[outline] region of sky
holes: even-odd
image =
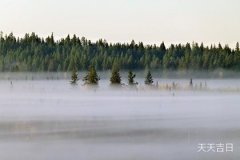
[[[41,36],[45,37],[53,32],[58,39],[64,37],[68,34],[72,35],[75,34],[81,37],[84,36],[88,39],[95,41],[101,38],[111,42],[129,42],[133,39],[137,42],[141,41],[147,44],[160,44],[163,40],[166,44],[175,43],[202,42],[208,45],[221,43],[235,46],[236,42],[240,40],[240,12],[239,8],[240,4],[240,0],[0,0],[0,31],[6,34],[12,32],[17,36],[21,37],[26,33],[34,32]]]

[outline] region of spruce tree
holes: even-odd
[[[236,51],[238,52],[240,47],[239,46],[239,42],[237,42],[236,47]]]
[[[112,69],[112,74],[110,80],[111,84],[113,85],[117,85],[121,84],[121,77],[119,71],[120,73],[119,67],[118,67],[114,65]]]
[[[193,87],[193,81],[191,77],[190,81],[189,85],[191,86],[189,87]]]
[[[148,69],[148,71],[145,78],[145,84],[148,85],[152,85],[153,83],[153,79],[150,71]]]
[[[137,84],[134,79],[136,76],[132,71],[129,71],[128,76],[128,83],[129,85],[133,85]]]
[[[72,72],[71,79],[71,81],[70,81],[72,85],[77,85],[77,81],[80,80],[78,78],[78,74],[76,69],[74,68]]]
[[[86,84],[97,85],[99,80],[100,80],[100,79],[96,71],[95,67],[91,66],[90,65],[89,70],[87,74],[83,79],[83,80],[85,83]]]

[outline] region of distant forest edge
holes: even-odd
[[[223,69],[230,70],[240,71],[240,56],[239,43],[237,43],[235,49],[231,49],[228,45],[222,46],[221,44],[209,46],[204,46],[204,44],[190,43],[185,44],[171,45],[167,48],[163,42],[158,45],[145,45],[141,42],[137,44],[133,41],[129,44],[125,44],[117,43],[113,44],[101,39],[95,42],[92,42],[84,37],[80,38],[75,35],[71,37],[68,35],[67,37],[57,41],[54,38],[53,34],[44,39],[35,34],[36,33],[27,34],[22,38],[15,37],[12,33],[5,36],[1,32],[0,37],[0,71],[5,72],[16,72],[21,71],[40,72],[44,71],[53,72],[72,71],[73,69],[82,70],[87,70],[92,64],[98,70],[108,70],[112,68],[113,64],[118,66],[122,69],[127,70],[141,70],[147,68],[151,69],[172,70],[213,70],[221,68]]]

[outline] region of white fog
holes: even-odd
[[[112,89],[109,85],[109,80],[103,76],[97,89],[90,89],[79,82],[78,86],[71,86],[67,78],[51,79],[38,78],[31,76],[22,75],[22,78],[16,79],[21,76],[16,76],[5,74],[1,77],[0,86],[0,160],[68,160],[72,159],[93,160],[106,160],[111,159],[118,160],[157,160],[161,159],[166,160],[172,160],[176,159],[183,160],[203,159],[212,160],[240,159],[239,147],[240,143],[240,110],[239,106],[240,102],[240,79],[236,78],[223,77],[207,78],[207,76],[192,78],[195,88],[191,89],[186,88],[189,84],[189,78],[184,77],[166,78],[166,77],[154,79],[159,84],[158,89],[154,88],[146,88],[143,84],[144,79],[140,78],[136,80],[141,83],[137,88],[129,89],[126,85],[120,89]],[[233,143],[235,152],[218,154],[214,153],[198,153],[198,143]],[[172,85],[173,83],[179,86],[175,89],[166,89],[160,86]],[[199,88],[200,84],[205,87]]]

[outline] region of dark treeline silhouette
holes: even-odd
[[[88,70],[89,66],[93,65],[98,70],[105,70],[112,69],[112,65],[115,64],[121,68],[119,69],[138,70],[147,68],[154,69],[178,70],[182,69],[187,70],[213,70],[218,68],[236,70],[240,70],[240,57],[239,44],[238,42],[235,49],[222,45],[206,47],[202,44],[192,43],[194,44],[186,44],[172,45],[168,48],[166,48],[164,43],[157,45],[145,45],[141,43],[136,44],[133,40],[130,44],[119,44],[121,43],[112,44],[100,39],[96,42],[92,42],[84,37],[80,38],[75,35],[71,37],[69,36],[63,39],[56,41],[54,38],[53,34],[45,39],[41,38],[34,33],[30,34],[26,34],[23,38],[18,38],[11,34],[4,36],[1,32],[0,37],[0,71],[32,71],[30,72],[45,71],[53,72],[58,71],[72,71],[76,66],[76,70]]]

